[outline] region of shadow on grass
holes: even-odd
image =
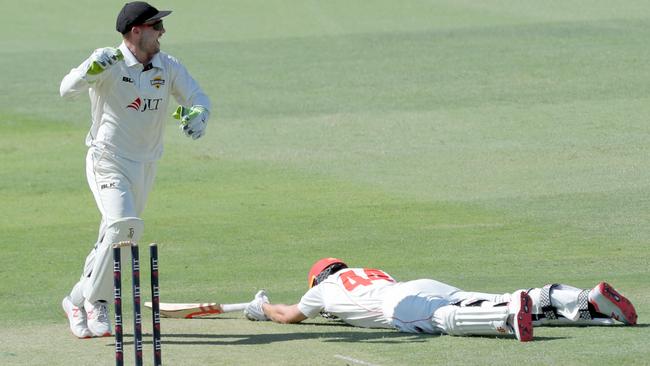
[[[393,332],[321,332],[317,333],[311,332],[294,332],[288,333],[246,334],[163,334],[162,339],[162,345],[256,345],[299,340],[318,339],[324,342],[360,342],[376,344],[394,344],[408,342],[425,342],[427,338],[433,337],[432,335],[412,334]],[[144,334],[142,343],[147,344],[152,342],[145,339],[152,336]],[[123,345],[133,344],[133,342],[124,340]],[[132,338],[132,335],[125,335],[123,336]],[[106,346],[114,346],[114,344],[109,344]]]
[[[380,332],[303,332],[281,333],[253,334],[164,334],[162,338],[163,345],[192,345],[207,346],[212,345],[216,346],[231,345],[257,345],[300,340],[316,339],[325,342],[365,343],[370,344],[394,344],[420,342],[426,342],[430,339],[440,337],[445,335],[417,334],[384,331]],[[565,339],[569,337],[536,337],[534,341],[548,341]],[[498,340],[498,337],[472,337]],[[125,341],[124,346],[134,342]],[[150,341],[144,340],[144,344],[150,344]],[[143,338],[151,337],[145,334]]]
[[[424,335],[384,332],[364,332],[360,333],[356,332],[322,332],[317,333],[309,332],[293,332],[291,333],[280,333],[227,335],[211,334],[174,334],[166,335],[163,340],[165,344],[190,344],[203,345],[207,344],[222,345],[257,345],[298,340],[317,339],[323,342],[360,342],[378,344],[391,344],[407,342],[425,342]],[[176,338],[181,338],[184,340],[173,340]],[[202,340],[190,340],[193,338],[197,338]]]
[[[366,330],[354,331],[355,327],[338,322],[330,323],[303,323],[306,325],[320,327],[340,327],[353,329],[349,331],[304,332],[253,334],[242,334],[196,333],[192,334],[182,333],[165,333],[162,337],[163,344],[174,345],[213,345],[217,346],[226,345],[257,345],[300,340],[317,339],[323,342],[338,342],[378,344],[393,344],[419,342],[425,342],[432,338],[447,337],[446,335],[439,335],[402,333],[390,330]],[[561,340],[572,338],[568,337],[535,336],[534,342],[539,342]],[[649,328],[650,324],[645,323],[630,327],[622,325],[597,326],[601,328],[627,328],[631,329],[640,328]],[[554,325],[547,328],[582,328],[587,326],[581,325]],[[151,344],[151,334],[143,334],[143,344]],[[481,338],[498,340],[503,338],[475,336],[471,338]],[[124,345],[132,345],[134,342],[125,340]],[[124,334],[124,338],[132,338],[133,334]],[[114,346],[113,343],[106,346]]]

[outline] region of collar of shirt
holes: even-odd
[[[119,47],[119,48],[124,56],[124,61],[127,67],[132,67],[136,65],[141,65],[141,64],[132,53],[128,48],[124,42],[122,42]],[[143,65],[143,71],[146,71],[152,68],[163,68],[160,59],[158,52],[152,59],[149,65]]]

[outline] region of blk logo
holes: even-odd
[[[142,99],[138,97],[125,108],[132,109],[137,111],[144,112],[148,110],[155,111],[159,109],[159,104],[162,100],[162,98],[154,98],[156,99],[146,98]]]
[[[117,184],[116,182],[111,182],[109,183],[105,183],[100,185],[100,189],[102,190],[112,188],[116,188]]]

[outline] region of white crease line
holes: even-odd
[[[353,358],[337,354],[333,356],[336,358],[343,359],[343,360],[351,362],[356,364],[368,366],[378,366],[380,365],[370,363],[365,361],[360,360]]]

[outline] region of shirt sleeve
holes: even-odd
[[[192,106],[199,105],[205,107],[210,113],[211,109],[211,104],[208,97],[189,73],[186,68],[175,59],[170,57],[171,61],[173,64],[173,78],[172,93],[179,104],[186,106]]]
[[[305,316],[309,318],[313,318],[317,316],[320,312],[324,310],[325,304],[320,285],[312,288],[303,296],[298,304],[298,308]]]
[[[110,74],[110,72],[104,72],[94,76],[86,75],[90,65],[90,57],[77,67],[71,70],[62,80],[60,86],[60,93],[61,97],[68,98],[74,97],[84,92],[87,92],[91,85],[96,87],[106,75]]]

